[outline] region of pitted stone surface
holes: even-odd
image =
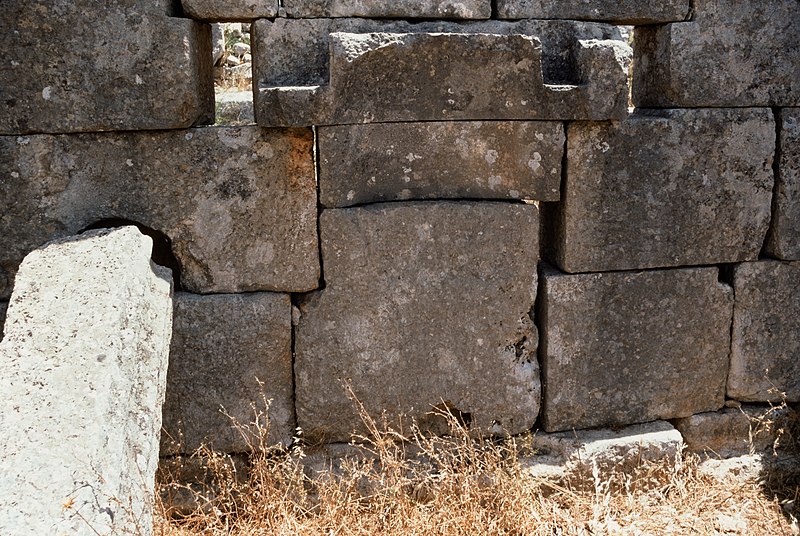
[[[0,47],[4,56],[0,79],[3,94],[0,100],[0,134],[182,128],[201,123],[212,123],[214,114],[210,35],[210,27],[190,20],[168,17],[171,1],[146,2],[139,0],[33,0],[22,2],[10,2],[4,5],[0,36]]]
[[[319,274],[316,229],[316,192],[312,151],[313,137],[310,130],[266,130],[255,127],[219,128],[210,127],[167,132],[114,133],[55,136],[0,137],[0,170],[4,179],[0,184],[0,266],[11,274],[26,253],[51,238],[68,235],[106,218],[120,218],[136,221],[166,234],[171,239],[173,251],[181,266],[183,288],[194,292],[283,291],[306,291],[317,287]],[[7,296],[12,282],[10,276],[5,289],[0,289],[0,297]]]
[[[728,378],[728,397],[741,401],[781,401],[784,395],[791,402],[800,401],[800,290],[800,262],[767,261],[740,264],[734,268],[734,286],[736,297],[733,325],[733,335],[730,372]]]
[[[788,408],[780,409],[773,407],[745,405],[738,408],[726,408],[717,412],[702,413],[674,421],[675,426],[680,432],[689,451],[715,458],[727,458],[771,451],[779,438],[778,431],[789,416]]]
[[[731,0],[694,0],[692,21],[649,27],[638,27],[635,34],[636,52],[633,85],[633,101],[641,107],[800,106],[800,55],[798,48],[797,21],[800,17],[800,3],[796,1],[776,0],[753,1]]]
[[[564,131],[561,123],[549,122],[446,122],[400,123],[323,127],[318,128],[320,169],[320,200],[325,207],[342,207],[373,202],[415,199],[458,198],[558,200],[561,178],[561,164],[564,146]]]
[[[239,21],[270,17],[275,17],[278,13],[278,0],[181,0],[182,6],[186,15],[194,19],[216,22],[220,21],[233,20]]]
[[[403,18],[478,19],[488,19],[491,15],[491,0],[394,0],[390,2],[370,0],[284,0],[283,5],[287,16],[300,18],[323,17]]]
[[[779,140],[779,158],[776,190],[773,202],[773,219],[766,251],[772,256],[784,260],[800,260],[800,108],[787,108],[779,111],[778,118],[780,127]]]
[[[262,126],[296,126],[411,121],[462,120],[600,119],[621,118],[627,113],[627,69],[631,50],[620,38],[619,30],[608,25],[567,21],[475,22],[471,23],[382,21],[362,19],[277,19],[274,23],[263,19],[254,24],[254,63],[256,67],[256,120]]]
[[[167,393],[163,411],[165,432],[162,436],[162,453],[192,452],[202,444],[221,452],[245,452],[279,442],[288,443],[294,428],[291,340],[291,304],[287,294],[253,293],[237,295],[199,295],[177,292],[175,296],[174,327],[170,355]],[[270,432],[263,445],[260,441],[260,431],[254,421]]]
[[[718,282],[717,268],[701,268],[569,275],[547,268],[543,274],[542,307],[538,317],[543,336],[541,354],[544,386],[543,421],[545,430],[552,431],[619,425],[688,416],[698,412],[718,410],[724,402],[733,297],[732,288]]]
[[[497,0],[498,17],[502,19],[556,19],[610,21],[620,23],[641,25],[685,20],[689,16],[690,0],[666,0],[655,2],[643,2],[639,0]]]
[[[432,408],[448,408],[477,432],[499,434],[524,432],[534,424],[539,409],[540,387],[536,357],[537,331],[529,315],[535,302],[538,252],[538,210],[532,205],[485,202],[422,202],[381,204],[360,208],[324,210],[320,222],[327,288],[310,296],[300,307],[301,313],[296,333],[296,392],[298,424],[308,437],[330,441],[350,441],[352,431],[366,432],[354,404],[348,397],[342,382],[350,382],[353,393],[371,416],[398,426],[402,415],[418,420],[423,429],[444,434],[443,419],[431,415]]]
[[[774,178],[772,167],[775,145],[775,128],[771,111],[767,109],[704,109],[700,110],[664,110],[635,113],[624,121],[613,123],[573,123],[568,128],[567,175],[554,243],[557,265],[567,272],[604,271],[736,262],[757,259],[768,229]]]
[[[171,278],[169,271],[150,263],[152,241],[132,227],[97,231],[51,243],[27,256],[20,270],[8,312],[5,337],[0,344],[0,385],[0,498],[0,533],[17,535],[68,534],[72,535],[151,534],[151,512],[172,321]]]

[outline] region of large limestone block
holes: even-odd
[[[728,397],[742,401],[781,401],[784,396],[791,402],[800,401],[800,262],[760,261],[736,266],[734,270],[734,286],[736,297],[733,326],[733,335],[730,372],[728,378]]]
[[[210,27],[190,20],[168,17],[172,2],[168,0],[149,1],[137,0],[30,0],[4,3],[0,27],[0,45],[4,58],[0,78],[3,94],[0,100],[0,134],[184,128],[195,124],[213,122],[214,104]]]
[[[779,135],[779,157],[776,189],[773,204],[773,218],[766,250],[771,256],[786,260],[800,260],[800,108],[787,108],[779,111],[778,120],[780,128]]]
[[[0,503],[0,533],[19,536],[68,535],[151,534],[154,477],[158,461],[161,407],[164,398],[172,319],[170,271],[150,263],[152,241],[132,227],[111,230],[101,230],[54,242],[27,256],[19,272],[8,312],[5,337],[0,345],[0,393]]]
[[[306,436],[329,441],[348,441],[352,432],[366,430],[342,383],[348,383],[370,416],[396,427],[415,418],[423,429],[444,433],[443,419],[431,414],[433,407],[449,411],[479,433],[520,433],[532,427],[539,410],[540,387],[536,357],[537,332],[530,315],[536,296],[538,247],[538,211],[533,205],[486,202],[425,202],[389,204],[323,211],[320,220],[326,287],[303,302],[296,334],[296,417]]]
[[[234,295],[201,295],[177,293],[175,297],[174,326],[170,357],[167,394],[164,406],[164,434],[162,438],[162,453],[191,452],[203,444],[221,452],[245,452],[279,442],[288,443],[294,428],[294,413],[291,340],[291,304],[287,294],[253,293]]]
[[[377,0],[284,0],[282,4],[288,16],[299,18],[324,17],[402,18],[472,19],[488,19],[491,15],[491,0],[396,0],[389,2]]]
[[[239,21],[246,20],[253,20],[258,18],[275,17],[278,13],[279,0],[180,0],[185,14],[194,19],[204,20],[213,22],[231,20]]]
[[[568,127],[567,173],[554,244],[556,263],[566,272],[582,272],[725,263],[757,259],[769,226],[774,177],[772,167],[775,145],[775,129],[771,111],[767,109],[704,109],[700,110],[664,110],[635,113],[624,121],[613,123],[574,123]]]
[[[169,132],[110,133],[58,136],[0,137],[0,266],[10,274],[0,296],[8,296],[14,270],[26,253],[51,238],[78,232],[94,222],[108,218],[121,218],[135,221],[167,234],[181,269],[182,288],[200,293],[265,290],[276,291],[306,291],[317,287],[319,274],[316,228],[316,192],[313,157],[313,137],[310,130],[266,130],[255,127],[221,128],[210,127]]]
[[[567,21],[487,21],[467,23],[387,21],[348,18],[334,19],[258,20],[253,27],[257,123],[264,126],[294,126],[442,120],[548,120],[577,119],[598,120],[623,117],[627,112],[627,70],[630,54],[629,46],[621,41],[619,30],[608,25]]]
[[[543,400],[543,426],[548,431],[620,425],[689,416],[699,412],[716,410],[723,406],[730,342],[730,327],[733,305],[733,291],[719,281],[717,268],[702,268],[567,275],[548,268],[543,272],[543,292],[539,323],[542,332]]]
[[[318,128],[318,146],[320,165],[320,200],[325,207],[342,207],[373,202],[415,199],[458,198],[558,200],[561,178],[561,164],[564,147],[564,128],[559,122],[426,122],[422,123],[396,123],[324,127]]]
[[[692,21],[649,27],[638,27],[635,34],[636,50],[633,85],[633,99],[637,106],[713,107],[720,106],[800,106],[800,55],[798,51],[797,22],[800,17],[800,2],[789,0],[694,0]]]
[[[502,19],[519,19],[523,18],[542,19],[562,19],[612,21],[618,23],[641,25],[685,20],[689,16],[690,0],[661,0],[657,2],[643,2],[639,0],[497,0],[498,17]]]

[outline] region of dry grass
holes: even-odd
[[[715,478],[698,470],[698,459],[691,456],[640,466],[634,474],[594,476],[592,483],[558,483],[527,475],[518,455],[524,451],[524,438],[496,441],[471,439],[460,424],[451,419],[453,436],[433,439],[414,431],[404,435],[382,428],[365,416],[370,436],[355,438],[360,455],[322,464],[320,451],[306,447],[299,440],[289,451],[258,447],[244,470],[232,457],[202,450],[176,464],[199,464],[207,470],[207,482],[194,485],[195,510],[179,514],[164,503],[158,505],[154,534],[164,536],[227,535],[448,535],[484,534],[501,535],[691,534],[797,535],[787,508],[799,492],[797,474],[772,474],[758,482]],[[174,481],[175,475],[161,470],[161,491],[188,489]]]

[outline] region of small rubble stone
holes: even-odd
[[[536,454],[532,456],[521,456],[520,461],[529,474],[544,477],[555,477],[569,481],[576,486],[594,486],[595,473],[601,480],[606,481],[620,474],[632,474],[636,469],[649,462],[662,462],[675,461],[683,446],[681,434],[667,422],[656,421],[648,423],[634,425],[615,430],[604,429],[594,430],[575,430],[567,432],[549,433],[538,432],[531,438],[529,447]]]
[[[642,25],[684,20],[689,16],[690,4],[689,0],[664,0],[656,2],[644,2],[638,0],[497,0],[498,17],[502,19],[555,19],[609,21],[616,23]]]
[[[257,122],[264,126],[328,125],[385,122],[452,120],[549,120],[576,119],[599,120],[624,117],[627,112],[627,70],[631,49],[621,41],[619,30],[609,25],[566,21],[485,21],[472,23],[387,21],[348,19],[296,19],[258,20],[253,27]]]
[[[171,2],[167,0],[152,2],[120,2],[109,0],[79,0],[55,3],[48,0],[27,1],[4,4],[0,35],[0,47],[4,56],[0,79],[3,95],[0,101],[0,134],[53,133],[118,130],[172,129],[213,122],[213,93],[210,27],[190,20],[170,17]]]
[[[0,364],[2,368],[0,410],[0,496],[5,507],[0,508],[0,533],[19,535],[65,534],[76,535],[119,534],[151,534],[153,493],[172,324],[171,273],[151,263],[152,241],[133,227],[110,230],[106,229],[56,241],[28,255],[20,268],[7,316],[5,336],[0,344]]]
[[[548,432],[603,426],[611,426],[690,416],[695,413],[720,409],[724,403],[733,298],[732,288],[718,282],[717,268],[701,268],[567,275],[546,267],[543,272],[542,302],[538,317],[542,334],[543,398],[543,427]]]
[[[768,0],[748,2],[739,0],[694,0],[692,20],[652,27],[637,27],[635,35],[636,48],[635,67],[633,71],[633,101],[638,107],[800,106],[800,56],[797,52],[797,21],[800,17],[800,3],[796,1]]]
[[[207,21],[250,20],[275,17],[278,13],[279,1],[275,0],[181,0],[182,7],[187,16],[195,19]]]
[[[561,123],[549,122],[449,122],[401,123],[324,127],[318,128],[320,168],[320,201],[325,207],[342,207],[373,202],[415,199],[458,198],[558,200],[561,178],[561,164],[564,146],[564,131]]]
[[[252,91],[241,91],[233,90],[222,91],[217,94],[216,125],[225,126],[234,126],[255,125],[255,120],[253,106]]]
[[[800,290],[800,262],[786,262],[767,260],[737,265],[734,269],[734,287],[736,298],[734,313],[730,372],[728,378],[728,397],[745,402],[780,402],[784,399],[793,402],[800,401]]]
[[[488,19],[491,15],[491,5],[490,0],[395,0],[391,2],[383,2],[371,0],[284,0],[283,5],[287,16],[295,18],[334,17],[395,18],[427,18],[450,19]]]
[[[800,260],[800,108],[786,108],[779,111],[778,120],[780,126],[779,143],[779,158],[777,178],[777,185],[773,202],[773,219],[766,250],[771,256],[784,260]]]
[[[165,132],[106,133],[57,136],[0,137],[0,236],[0,266],[12,275],[24,255],[47,240],[77,232],[103,219],[118,218],[134,221],[166,234],[181,268],[181,284],[185,290],[202,293],[218,293],[265,290],[302,292],[318,287],[319,269],[316,223],[316,190],[313,157],[313,133],[309,130],[268,130],[255,127],[219,128],[209,127]],[[10,291],[10,278],[5,290]]]
[[[559,209],[554,240],[554,258],[561,269],[571,273],[727,263],[758,259],[769,225],[774,176],[772,168],[775,146],[775,126],[770,109],[704,109],[700,110],[660,110],[635,113],[624,121],[611,123],[573,123],[568,127],[567,170],[563,202]]]
[[[780,439],[780,429],[790,416],[791,409],[784,408],[745,405],[740,408],[727,408],[717,412],[700,413],[687,418],[674,420],[674,425],[682,435],[688,449],[692,452],[716,458],[728,458],[767,452],[772,450]]]
[[[445,419],[432,413],[435,409],[450,413],[479,434],[516,434],[531,428],[539,410],[540,389],[536,351],[538,336],[530,316],[536,293],[538,249],[538,210],[532,205],[486,202],[393,203],[322,211],[320,223],[327,288],[309,296],[302,304],[296,334],[296,403],[298,424],[307,437],[331,442],[351,440],[351,432],[366,433],[365,426],[345,387],[347,383],[370,417],[396,428],[415,419],[424,431],[448,433]]]
[[[221,452],[247,452],[278,443],[289,444],[294,427],[291,339],[291,304],[287,294],[253,293],[237,295],[201,295],[177,293],[175,297],[174,326],[170,357],[167,392],[163,414],[162,455],[179,452],[190,453],[202,445]]]

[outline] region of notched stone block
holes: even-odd
[[[186,15],[194,19],[215,22],[231,20],[235,21],[252,20],[260,18],[275,17],[278,13],[278,0],[181,0],[182,7]]]
[[[796,1],[768,0],[749,2],[738,0],[694,0],[692,21],[649,27],[637,27],[635,35],[636,46],[633,73],[633,99],[638,107],[800,106],[800,55],[797,48],[798,37],[797,22],[800,18],[800,3]]]
[[[779,157],[776,189],[773,204],[773,218],[766,249],[771,256],[784,260],[800,260],[800,108],[787,108],[779,111],[777,119],[780,127],[779,138]]]
[[[5,507],[0,508],[0,534],[65,534],[85,536],[101,534],[151,534],[153,496],[172,322],[172,279],[169,271],[151,263],[152,241],[133,227],[100,230],[56,241],[26,256],[18,275],[7,318],[5,336],[0,344],[0,392],[4,393],[0,401],[0,496]]]
[[[214,105],[210,28],[194,21],[168,17],[172,2],[161,0],[157,2],[94,0],[63,2],[34,0],[23,2],[12,2],[4,7],[0,35],[0,47],[4,52],[4,67],[0,71],[0,87],[4,88],[0,106],[0,134],[20,134],[40,132],[60,133],[88,131],[161,129],[183,128],[202,123],[213,123]]]
[[[689,0],[666,0],[655,2],[643,2],[639,0],[497,0],[498,17],[502,19],[557,19],[580,20],[607,21],[624,24],[643,25],[685,20],[689,16],[690,4]]]
[[[316,191],[313,157],[313,136],[311,130],[267,130],[254,127],[216,128],[209,127],[176,131],[92,134],[57,136],[0,137],[0,237],[0,266],[12,276],[24,254],[52,238],[73,234],[102,219],[117,218],[138,222],[166,234],[181,268],[181,282],[184,289],[202,293],[254,291],[308,291],[318,286],[319,266],[316,230]]]
[[[730,325],[733,306],[732,288],[718,282],[717,268],[702,268],[567,275],[546,267],[543,273],[543,299],[538,318],[542,334],[541,358],[543,369],[543,427],[550,431],[620,425],[690,416],[699,412],[716,410],[723,407],[730,341]]]
[[[491,17],[491,0],[394,0],[390,2],[371,0],[283,0],[283,6],[288,17],[299,18],[326,17],[399,18],[474,19],[487,19]]]
[[[780,402],[785,398],[792,402],[800,401],[800,309],[800,262],[767,261],[740,264],[734,268],[734,286],[736,297],[734,313],[731,364],[728,380],[728,397],[736,400],[758,402],[773,401]]]
[[[396,428],[416,420],[423,430],[447,434],[447,421],[434,411],[448,412],[478,434],[514,434],[530,429],[538,415],[540,392],[536,351],[538,335],[530,315],[535,299],[538,252],[538,210],[532,205],[486,202],[422,202],[373,205],[361,208],[324,210],[320,220],[323,255],[327,286],[300,305],[301,314],[296,333],[296,401],[298,424],[308,437],[333,442],[350,440],[352,432],[367,433],[354,401],[350,400],[344,384],[348,384],[371,418]]]
[[[162,454],[181,452],[191,453],[202,444],[221,452],[246,452],[277,443],[289,444],[294,428],[294,412],[291,343],[291,306],[288,294],[263,293],[202,295],[177,293],[175,297],[174,326],[171,348],[161,447]]]
[[[567,133],[567,170],[562,204],[558,209],[553,256],[560,268],[568,272],[604,271],[738,262],[757,259],[769,226],[774,176],[772,168],[775,145],[774,119],[769,109],[704,109],[700,110],[666,110],[639,112],[620,122],[570,124]]]
[[[327,207],[339,207],[383,201],[415,199],[458,198],[559,200],[564,137],[563,124],[554,122],[490,122],[445,122],[401,123],[322,127],[318,129],[321,203]]]
[[[257,123],[264,126],[320,125],[444,120],[542,120],[622,118],[627,112],[627,67],[631,49],[619,39],[619,30],[608,25],[562,21],[524,21],[517,23],[490,21],[461,24],[442,22],[411,23],[402,21],[381,21],[361,19],[316,19],[294,20],[279,19],[274,22],[263,20],[254,23],[254,36],[257,89],[255,108]]]

